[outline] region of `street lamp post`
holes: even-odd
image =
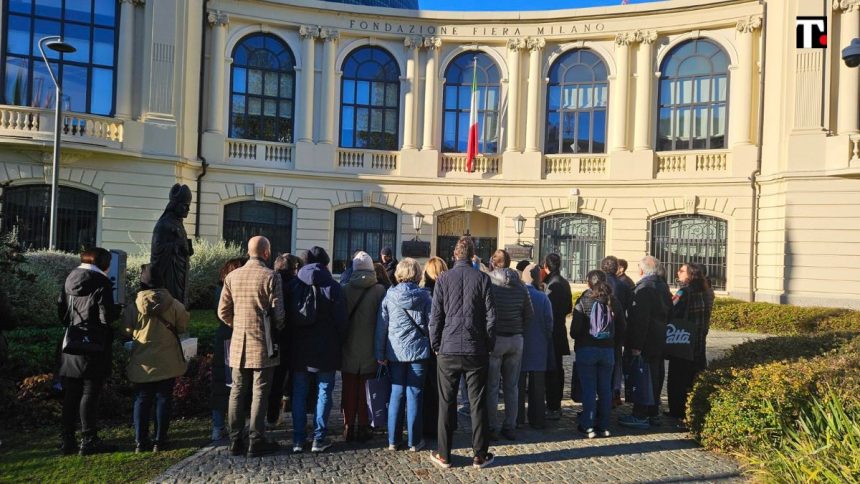
[[[526,220],[521,214],[514,219],[515,225],[515,230],[518,236],[517,244],[522,246],[520,238],[521,235],[524,230],[524,227]]]
[[[416,235],[414,240],[418,241],[420,234],[420,230],[423,224],[424,215],[420,212],[416,212],[413,216],[412,220],[414,229],[416,233]]]
[[[72,53],[76,51],[75,47],[63,41],[62,36],[48,36],[39,40],[39,49],[51,78],[55,86],[55,121],[52,169],[51,200],[50,204],[49,249],[56,250],[57,242],[58,189],[59,177],[59,164],[62,120],[61,98],[62,94],[61,86],[54,74],[51,66],[45,54],[44,46],[60,54],[67,53]]]

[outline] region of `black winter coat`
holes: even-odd
[[[612,295],[617,298],[625,312],[629,312],[633,299],[633,293],[629,286],[614,275],[606,273],[607,283],[612,290]]]
[[[626,330],[626,319],[623,307],[618,298],[612,295],[608,302],[614,318],[614,335],[611,339],[598,340],[590,335],[590,318],[594,302],[590,289],[587,289],[579,298],[574,306],[570,335],[574,339],[576,350],[586,347],[615,348],[617,341],[622,341]],[[608,300],[604,299],[600,301],[606,304]]]
[[[545,292],[550,300],[553,312],[553,339],[555,355],[558,359],[563,355],[570,355],[570,348],[568,338],[566,323],[566,317],[572,312],[573,306],[572,296],[569,282],[557,272],[555,273],[550,273],[545,280]]]
[[[495,343],[496,307],[491,287],[492,284],[488,275],[473,268],[469,261],[457,261],[452,268],[439,276],[434,289],[430,323],[429,325],[431,349],[441,355],[486,356],[493,350]]]
[[[625,348],[641,350],[644,358],[648,360],[662,359],[666,336],[666,327],[672,306],[672,297],[667,285],[654,275],[641,278],[634,289],[633,303],[628,314],[628,322],[625,343]]]
[[[347,337],[348,327],[345,297],[341,287],[334,279],[326,267],[316,262],[301,267],[296,278],[288,282],[292,289],[287,304],[287,322],[291,337],[290,366],[293,371],[309,371],[307,370],[330,371],[339,370],[341,366],[342,346]],[[318,289],[316,300],[316,318],[314,324],[299,326],[291,322],[294,305],[302,301],[305,289],[315,285]]]
[[[92,379],[105,379],[111,374],[112,358],[113,324],[120,315],[121,306],[114,304],[112,283],[109,278],[99,272],[79,267],[73,270],[66,279],[64,288],[58,299],[58,315],[60,321],[65,322],[68,311],[70,325],[77,325],[85,323],[90,326],[102,325],[107,335],[105,351],[99,354],[85,355],[77,355],[61,354],[59,375],[66,377]],[[69,308],[69,296],[74,296],[72,306]]]
[[[524,334],[532,323],[534,312],[528,290],[520,280],[519,274],[515,270],[508,268],[494,270],[490,275],[492,283],[492,288],[496,309],[496,323],[495,330],[496,334]]]

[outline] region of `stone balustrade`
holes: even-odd
[[[294,145],[290,144],[274,142],[242,139],[226,139],[226,163],[244,163],[257,164],[269,167],[286,167],[291,168],[293,165],[293,159]]]
[[[544,156],[544,176],[547,178],[602,178],[608,175],[608,159],[606,155],[596,154],[550,154]]]
[[[655,154],[655,173],[658,178],[670,177],[701,176],[724,176],[730,171],[730,150],[703,150],[701,151],[661,152]]]
[[[123,121],[114,118],[78,113],[64,113],[62,121],[61,130],[64,142],[79,142],[100,145],[107,147],[121,149],[124,135]],[[6,105],[1,105],[0,110],[0,130],[4,134],[16,136],[31,136],[34,140],[45,141],[53,139],[54,115],[54,110]]]
[[[467,155],[464,153],[442,153],[440,161],[440,176],[446,176],[449,174],[470,174],[467,170]],[[478,155],[474,161],[472,174],[496,176],[501,174],[501,164],[502,157],[499,155]]]
[[[348,171],[353,171],[358,170],[363,171],[374,172],[395,173],[398,168],[400,155],[399,151],[388,151],[342,148],[337,148],[336,165],[338,169],[344,169]]]

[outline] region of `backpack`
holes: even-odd
[[[294,298],[291,302],[290,315],[290,319],[293,325],[301,327],[313,325],[316,321],[317,317],[317,302],[318,290],[317,286],[309,286],[303,283],[299,283],[298,297]]]
[[[614,338],[614,317],[609,307],[605,303],[595,300],[592,306],[590,316],[589,334],[594,338],[598,340],[604,340]]]

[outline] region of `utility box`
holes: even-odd
[[[116,304],[125,304],[126,300],[126,279],[127,253],[121,250],[111,249],[111,260],[110,267],[108,271],[108,276],[113,286],[113,299]]]

